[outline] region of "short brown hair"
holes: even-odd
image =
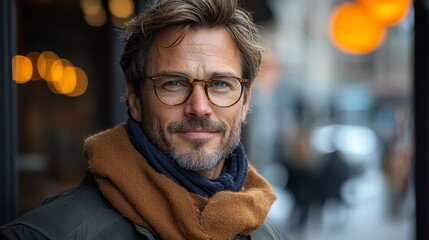
[[[153,40],[157,33],[168,27],[176,25],[184,30],[181,35],[170,47],[178,45],[186,33],[186,29],[190,27],[195,28],[208,28],[220,26],[224,26],[236,43],[240,51],[243,71],[242,77],[249,80],[248,88],[251,85],[257,74],[261,61],[261,53],[263,49],[261,42],[261,36],[249,13],[243,9],[239,7],[236,0],[159,0],[157,4],[129,21],[125,29],[124,36],[125,46],[120,61],[121,66],[127,80],[133,84],[137,91],[139,91],[144,77],[147,60]]]

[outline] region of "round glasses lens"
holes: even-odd
[[[164,103],[168,105],[177,105],[183,103],[187,98],[190,91],[190,85],[189,81],[186,77],[178,75],[160,75],[153,81],[155,86],[155,92],[159,100]]]
[[[227,77],[220,77],[212,78],[210,82],[207,87],[207,91],[210,99],[214,104],[218,106],[223,107],[229,106],[234,104],[240,99],[242,91],[242,87],[239,79],[234,77],[230,77],[226,76]]]

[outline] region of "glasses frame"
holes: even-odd
[[[157,75],[149,76],[145,76],[144,79],[149,80],[151,80],[154,88],[155,94],[159,101],[164,104],[170,106],[177,106],[182,104],[186,102],[192,94],[194,89],[194,83],[198,83],[199,82],[204,83],[204,91],[206,96],[210,103],[218,107],[223,108],[227,108],[232,106],[236,104],[241,98],[245,88],[246,90],[246,84],[250,81],[247,79],[245,79],[234,76],[226,75],[228,76],[218,76],[208,79],[192,79],[184,75],[164,74],[159,74]],[[155,83],[158,79],[163,76],[178,76],[186,78],[190,84],[190,87],[189,92],[185,99],[181,102],[176,104],[168,104],[162,101],[160,97],[159,98],[157,90],[158,86]],[[236,101],[229,105],[225,106],[221,106],[215,103],[210,99],[207,86],[212,82],[213,82],[212,78],[217,78],[220,77],[231,77],[236,79],[240,82],[241,92],[240,90],[240,95],[237,99]]]

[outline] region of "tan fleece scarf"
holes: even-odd
[[[154,234],[164,239],[232,239],[238,235],[249,235],[264,222],[270,208],[276,198],[271,187],[250,165],[248,176],[241,192],[220,191],[210,198],[206,198],[190,193],[165,176],[153,170],[143,157],[137,152],[129,141],[125,126],[121,124],[113,129],[105,131],[90,137],[85,141],[85,149],[89,162],[89,170],[93,175],[103,194],[120,213],[136,224],[147,228]]]

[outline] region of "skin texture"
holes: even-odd
[[[215,178],[219,176],[224,164],[224,159],[236,146],[239,140],[241,132],[241,124],[245,121],[251,96],[251,89],[247,89],[247,99],[244,103],[243,95],[236,105],[226,108],[220,108],[210,103],[205,94],[203,83],[197,83],[192,94],[185,103],[177,106],[168,106],[159,101],[156,96],[151,81],[146,81],[140,96],[136,96],[136,92],[131,83],[127,85],[127,95],[129,108],[132,116],[135,120],[141,122],[144,131],[155,144],[162,150],[167,153],[183,168],[195,171],[208,178]],[[177,28],[172,27],[164,30],[156,37],[150,51],[146,72],[148,76],[164,73],[184,74],[190,78],[205,79],[218,75],[229,75],[241,77],[242,71],[240,53],[234,41],[225,29],[220,27],[213,28],[189,29],[181,43],[173,47],[168,47],[176,40],[179,35]]]

